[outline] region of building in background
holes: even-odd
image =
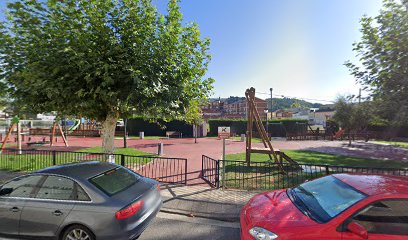
[[[319,125],[326,126],[326,121],[334,117],[335,111],[333,108],[320,108],[322,109],[317,109],[310,111],[309,116],[309,123],[315,125]]]
[[[236,97],[232,96],[225,99],[217,98],[219,99],[210,99],[210,103],[202,107],[202,111],[204,119],[216,118],[229,119],[245,119],[247,116],[247,110],[248,108],[246,98],[242,97]],[[257,98],[255,98],[255,104],[258,111],[262,119],[266,119],[266,114],[265,110],[267,109],[267,104],[265,100]]]

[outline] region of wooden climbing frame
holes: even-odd
[[[246,161],[249,167],[250,165],[251,157],[251,153],[255,153],[268,154],[270,159],[277,163],[283,172],[283,158],[287,161],[292,164],[298,165],[296,161],[293,160],[288,156],[282,152],[278,149],[274,149],[267,134],[255,104],[255,90],[252,86],[251,88],[246,90],[245,95],[247,102],[247,127],[246,150]],[[264,148],[256,148],[252,147],[253,129],[254,122],[259,134],[261,138]]]

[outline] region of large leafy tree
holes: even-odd
[[[351,133],[354,131],[358,131],[365,130],[371,122],[373,118],[372,107],[373,103],[369,101],[364,102],[360,103],[353,103],[353,97],[347,97],[341,96],[336,100],[335,104],[335,108],[336,112],[333,118],[339,125],[348,135],[349,141],[349,145],[351,145]]]
[[[361,20],[361,27],[362,39],[353,45],[353,50],[358,54],[361,64],[355,64],[347,61],[346,65],[359,83],[365,86],[365,89],[371,92],[371,96],[376,106],[377,114],[390,123],[396,125],[406,124],[408,121],[408,1],[404,0],[400,3],[394,0],[384,0],[384,6],[379,15],[374,18],[365,15]]]
[[[126,116],[131,113],[143,116],[166,119],[182,118],[197,100],[207,98],[211,91],[213,80],[204,78],[210,58],[209,51],[209,40],[201,38],[199,29],[196,24],[183,25],[180,8],[176,0],[169,0],[167,15],[159,14],[150,0],[70,0],[58,1],[21,0],[8,4],[8,20],[0,25],[0,42],[1,76],[9,85],[14,98],[24,102],[34,111],[41,112],[54,110],[64,115],[82,115],[102,121],[103,146],[106,152],[113,152],[113,145],[115,125],[120,116]]]

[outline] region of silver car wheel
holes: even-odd
[[[74,229],[70,231],[66,237],[65,240],[91,240],[91,238],[88,234],[88,233],[81,229]]]

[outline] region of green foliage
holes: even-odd
[[[317,103],[313,103],[306,101],[292,98],[288,98],[284,97],[286,98],[273,98],[272,101],[273,99],[272,105],[273,103],[272,110],[275,111],[281,109],[300,108],[304,109],[313,108],[319,108],[323,106],[322,104]],[[268,109],[271,109],[271,102],[270,98],[266,99],[266,100],[268,107]]]
[[[10,18],[9,27],[5,27],[2,39],[7,47],[3,48],[4,60],[7,64],[5,76],[16,90],[16,97],[27,100],[33,109],[40,111],[56,110],[68,114],[80,114],[102,120],[111,112],[127,113],[131,109],[142,115],[148,113],[153,116],[170,117],[181,117],[188,107],[192,99],[205,98],[211,89],[212,79],[203,79],[210,57],[208,53],[209,40],[200,40],[200,34],[197,26],[193,23],[185,27],[181,25],[182,18],[177,1],[170,1],[168,7],[168,15],[164,16],[159,15],[149,0],[131,1],[78,1],[74,0],[60,1],[48,1],[46,5],[40,2],[26,0],[9,4]]]
[[[361,63],[360,65],[349,62],[345,64],[349,69],[351,73],[370,93],[375,102],[376,111],[377,115],[395,125],[405,124],[408,120],[408,14],[407,3],[401,4],[394,0],[384,0],[384,8],[376,18],[365,16],[361,19],[361,25],[362,39],[353,45],[353,49],[357,54]]]
[[[209,49],[209,39],[202,39],[197,24],[184,25],[180,8],[176,0],[169,0],[166,16],[159,14],[150,0],[90,0],[86,1],[74,0],[55,1],[19,0],[8,4],[8,20],[0,25],[0,79],[5,79],[14,98],[24,104],[34,112],[58,111],[61,115],[75,115],[85,116],[107,122],[102,126],[110,131],[103,131],[104,139],[112,145],[113,138],[108,139],[119,116],[124,117],[134,114],[165,119],[183,119],[194,101],[206,99],[212,90],[213,79],[204,77],[210,60]]]
[[[190,105],[185,115],[182,119],[183,120],[185,120],[185,122],[193,125],[195,124],[197,125],[202,123],[203,121],[202,114],[202,110],[201,106],[203,106],[203,102],[197,99],[195,99],[190,102]]]
[[[331,133],[329,134],[333,135],[339,130],[339,126],[337,122],[331,119],[328,119],[326,122],[326,133]]]
[[[372,102],[366,101],[368,102],[364,102],[357,104],[352,102],[350,98],[343,97],[339,97],[336,102],[335,107],[336,112],[333,118],[339,125],[342,128],[347,132],[350,132],[354,130],[362,130],[366,129],[368,125],[369,125],[373,118],[372,106]]]
[[[408,163],[403,162],[391,160],[384,160],[363,158],[346,156],[323,153],[311,151],[299,150],[282,150],[290,157],[299,163],[308,164],[325,164],[339,166],[371,167],[375,167],[400,168],[408,168]],[[270,161],[269,156],[265,154],[251,154],[251,159],[254,161]],[[245,153],[240,153],[236,154],[230,154],[226,155],[226,160],[245,160]]]
[[[147,136],[159,136],[166,137],[166,131],[175,131],[183,133],[183,137],[189,137],[193,136],[193,130],[192,126],[184,121],[176,120],[169,121],[165,121],[162,119],[155,119],[155,121],[151,121],[151,119],[147,119],[140,117],[135,117],[128,120],[128,133],[131,135],[138,136],[140,132],[144,132],[147,139]]]
[[[18,124],[20,120],[17,116],[16,116],[12,118],[11,123],[14,124]]]
[[[141,151],[133,148],[117,148],[114,153],[117,154],[121,154],[129,156],[153,156],[154,154],[146,152]],[[89,153],[102,153],[105,151],[100,147],[93,147],[89,148],[85,148],[78,151],[78,152]]]

